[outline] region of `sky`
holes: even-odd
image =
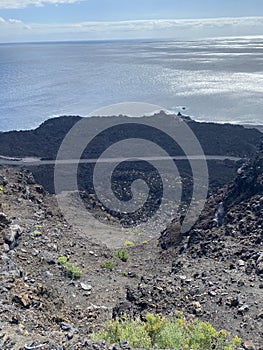
[[[150,38],[165,38],[181,40],[192,40],[211,37],[232,36],[263,36],[263,0],[123,0],[0,0],[0,43],[14,42],[47,41],[96,40]]]

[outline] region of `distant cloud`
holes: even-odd
[[[182,40],[189,40],[209,37],[262,35],[263,31],[263,17],[241,17],[239,18],[194,19],[180,20],[140,20],[107,22],[83,22],[75,23],[53,24],[24,23],[17,19],[12,19],[6,20],[0,17],[0,42],[21,41],[73,40],[113,39],[148,38],[172,38]],[[26,31],[24,29],[32,29]]]
[[[42,6],[46,3],[55,4],[70,3],[74,3],[80,1],[78,0],[0,0],[0,9],[15,9],[24,8],[30,5],[34,5],[39,7]]]
[[[5,30],[7,31],[11,29],[12,29],[15,31],[22,28],[23,29],[31,29],[31,27],[27,24],[20,20],[14,19],[10,18],[12,19],[5,20],[4,18],[0,17],[0,27],[4,32]]]

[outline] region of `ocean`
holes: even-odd
[[[169,110],[176,110],[177,106],[187,106],[187,114],[200,121],[226,122],[239,124],[263,125],[263,37],[246,37],[242,38],[223,38],[192,41],[142,40],[86,42],[35,43],[23,44],[0,44],[0,131],[30,129],[34,128],[50,117],[62,115],[79,115],[84,116],[99,108],[122,102],[140,102],[157,104]]]

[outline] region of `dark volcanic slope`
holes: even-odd
[[[18,157],[38,157],[52,159],[56,159],[58,150],[65,136],[69,131],[82,117],[77,116],[65,116],[58,118],[50,119],[45,122],[36,129],[27,131],[15,131],[4,133],[0,133],[0,155]],[[201,123],[185,118],[188,124],[200,142],[206,155],[232,156],[244,158],[249,157],[254,155],[263,133],[258,130],[245,128],[241,126],[227,124]],[[233,180],[238,165],[233,161],[208,160],[210,190],[214,190]],[[36,167],[26,167],[32,171],[37,182],[41,184],[50,192],[54,193],[54,183],[53,176],[54,170],[52,165],[44,165]],[[79,182],[80,188],[91,192],[90,185],[93,170],[92,165],[82,165],[79,169]],[[131,119],[120,115],[119,117],[96,117],[88,119],[92,126],[93,130],[97,125],[99,130],[107,126],[109,119],[116,119],[116,122],[128,123]],[[85,150],[82,157],[90,158],[98,156],[112,140],[106,136],[101,138],[99,144]],[[188,161],[176,161],[182,177],[191,177],[191,173]],[[168,127],[174,127],[174,120],[175,116],[168,116],[162,112],[152,117],[142,117],[145,118],[159,118],[162,124],[164,119]],[[180,148],[175,148],[171,154],[178,155],[182,155]],[[143,131],[138,129],[138,134],[144,139]]]
[[[31,156],[55,159],[59,147],[63,139],[72,126],[82,118],[75,116],[62,116],[64,117],[50,119],[46,121],[35,130],[23,131],[15,131],[0,133],[0,154],[6,156],[22,157]],[[188,124],[195,134],[202,146],[205,154],[210,155],[229,155],[239,157],[245,157],[252,156],[255,152],[258,144],[262,135],[259,130],[245,128],[241,126],[228,124],[200,123],[189,119]],[[155,118],[164,118],[167,124],[175,116],[168,116],[161,112]],[[99,118],[95,118],[98,126],[104,125],[109,117]],[[114,117],[119,123],[120,119],[127,123],[131,119],[121,116],[119,117]],[[154,117],[142,117],[145,118],[152,118]]]
[[[238,176],[231,186],[225,188],[209,199],[202,215],[192,230],[179,243],[172,240],[173,232],[178,239],[178,224],[170,229],[171,248],[163,251],[155,240],[136,246],[128,248],[130,256],[126,263],[115,258],[114,251],[96,243],[67,223],[59,211],[54,197],[46,193],[41,186],[35,184],[30,173],[19,169],[0,168],[0,229],[0,314],[1,318],[0,345],[2,350],[22,350],[43,344],[43,350],[61,349],[110,349],[102,345],[93,346],[88,339],[89,333],[101,325],[104,320],[125,313],[132,316],[143,315],[148,312],[156,312],[171,316],[178,310],[184,311],[190,319],[197,317],[210,322],[218,329],[226,329],[242,337],[244,349],[262,350],[262,330],[263,248],[262,243],[263,211],[263,150],[251,162],[247,163],[239,172]],[[62,256],[67,256],[70,262],[82,268],[83,275],[77,280],[72,280],[63,270],[57,259]],[[225,216],[221,226],[214,220],[218,205],[222,200],[225,205]],[[111,269],[102,268],[101,263],[111,258],[116,265]]]
[[[172,249],[162,250],[155,240],[141,245],[128,248],[130,256],[127,262],[123,262],[114,257],[114,252],[102,245],[98,245],[69,225],[59,213],[54,196],[46,194],[41,186],[35,184],[30,173],[19,169],[0,168],[0,201],[1,205],[0,224],[0,312],[1,319],[0,344],[2,350],[22,350],[43,344],[42,350],[64,349],[68,350],[89,349],[94,350],[111,348],[102,344],[96,345],[87,340],[91,331],[99,328],[104,320],[125,313],[132,316],[155,312],[171,316],[178,310],[184,311],[188,319],[197,317],[210,322],[218,329],[226,329],[242,337],[246,349],[262,350],[262,298],[263,278],[262,227],[263,208],[262,193],[262,154],[253,162],[244,167],[237,180],[230,189],[225,188],[209,200],[202,216],[187,238],[178,244],[174,244]],[[70,262],[81,267],[83,274],[79,280],[73,280],[64,273],[56,259],[61,256],[67,256]],[[229,196],[233,199],[229,203],[223,226],[213,228],[213,221],[219,201]],[[240,178],[245,185],[250,183],[251,175],[249,170],[252,166],[257,172],[253,178],[256,185],[241,198]],[[111,269],[103,269],[100,264],[108,259],[112,259],[116,265]],[[232,191],[238,187],[240,191]]]
[[[82,118],[75,116],[66,116],[68,117],[53,118],[48,120],[39,126],[37,129],[25,131],[13,131],[0,133],[0,155],[19,157],[29,156],[36,157],[49,157],[55,159],[60,144],[67,133],[77,121],[78,121]]]

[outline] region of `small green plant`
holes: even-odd
[[[121,270],[120,275],[125,277],[129,274],[125,271],[122,271]]]
[[[64,265],[62,264],[65,264],[68,260],[69,259],[65,256],[60,256],[60,258],[59,256],[57,260],[58,264]]]
[[[0,191],[3,191],[3,187],[4,186],[0,185]]]
[[[114,261],[110,260],[106,260],[102,262],[101,265],[102,268],[112,269],[115,265]]]
[[[124,243],[125,248],[126,247],[130,246],[134,246],[135,244],[131,241],[126,240]]]
[[[42,235],[42,232],[41,232],[37,230],[35,230],[32,234],[33,237],[37,237]]]
[[[80,268],[76,265],[72,263],[68,262],[68,258],[65,256],[59,256],[57,260],[58,264],[60,264],[63,268],[64,273],[68,276],[72,278],[78,278],[82,276],[82,272]]]
[[[72,278],[78,278],[82,276],[82,272],[80,268],[76,265],[72,263],[66,262],[63,264],[62,265],[64,270],[66,275],[67,275]]]
[[[146,315],[146,321],[144,325],[146,331],[151,339],[151,343],[154,344],[158,341],[160,337],[160,333],[164,326],[167,321],[165,318],[158,315],[150,314],[150,313]]]
[[[131,320],[126,317],[121,321],[111,321],[107,323],[105,329],[91,335],[92,338],[98,340],[104,340],[108,343],[118,343],[123,339],[127,340],[132,347],[138,347],[146,349],[164,349],[185,350],[236,350],[241,343],[241,339],[236,336],[232,338],[229,332],[224,330],[216,331],[210,323],[202,322],[198,320],[192,321],[186,321],[182,313],[177,313],[171,322],[165,317],[152,314],[147,314],[144,322],[139,318]]]
[[[37,229],[41,229],[42,227],[42,225],[36,225],[35,228]]]
[[[149,349],[148,345],[150,344],[151,340],[149,336],[143,326],[143,323],[137,319],[135,320],[127,320],[122,323],[117,321],[111,321],[107,323],[105,331],[100,331],[96,334],[92,334],[91,337],[96,340],[103,340],[110,344],[114,343],[118,343],[122,340],[128,340],[129,344],[136,348],[140,348]]]
[[[127,250],[125,249],[118,249],[120,250],[116,250],[114,253],[114,256],[119,259],[123,261],[124,262],[126,262],[129,258],[129,254]]]
[[[145,245],[149,244],[149,242],[145,240],[145,241],[142,242],[143,245]]]

